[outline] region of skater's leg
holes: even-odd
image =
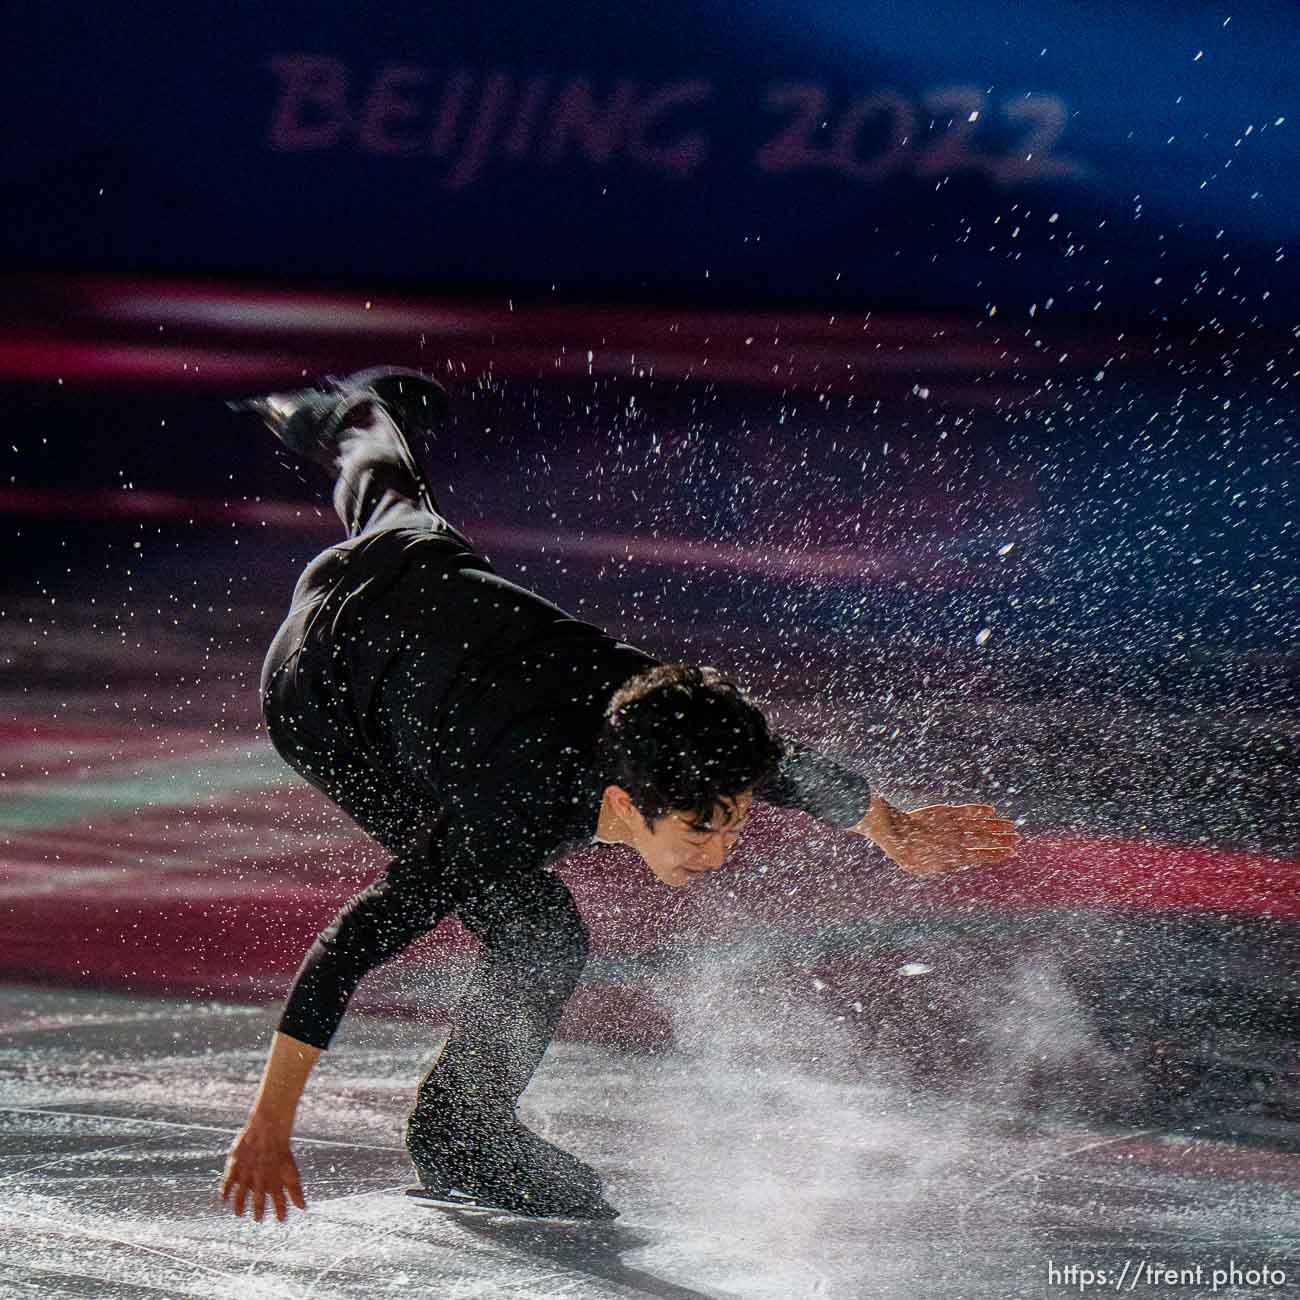
[[[537,1137],[517,1121],[513,1110],[546,1050],[564,1006],[577,983],[589,951],[588,934],[566,885],[550,872],[535,872],[483,882],[456,908],[459,919],[482,938],[482,948],[468,988],[454,1011],[448,1043],[421,1084],[407,1130],[408,1147],[426,1185],[441,1181],[511,1208],[602,1217],[611,1216],[598,1175],[581,1161]]]
[[[378,402],[361,396],[342,403],[334,419],[337,423],[334,438],[338,451],[335,466],[337,476],[333,496],[334,507],[351,538],[379,529],[402,528],[448,533],[469,547],[470,543],[443,517],[414,460],[405,436],[392,415]]]
[[[407,440],[409,433],[434,430],[446,415],[445,391],[426,375],[396,368],[379,368],[339,380],[329,379],[320,388],[277,393],[232,404],[235,409],[255,412],[280,441],[296,453],[321,465],[335,478],[334,506],[351,538],[379,529],[401,528],[446,533],[472,550],[469,543],[443,516]]]
[[[421,1086],[417,1111],[445,1114],[450,1107],[475,1122],[493,1123],[508,1118],[543,1056],[567,1000],[575,988],[588,956],[588,933],[569,891],[560,878],[544,870],[486,882],[456,911],[460,921],[481,938],[482,946],[471,980],[455,1011],[447,1044]]]
[[[255,411],[285,445],[328,470],[335,479],[334,505],[351,539],[390,530],[441,535],[472,552],[471,543],[443,517],[413,457],[394,410],[370,392],[302,390],[236,404]],[[280,628],[264,662],[262,680],[264,711],[278,750],[307,779],[325,788],[307,764],[307,750],[350,750],[355,737],[337,735],[341,715],[334,702],[350,684],[338,676],[344,664],[333,636],[309,637],[326,600],[362,588],[395,551],[343,545],[329,547],[306,567],[294,589],[289,615]],[[486,559],[477,556],[479,568],[492,571]]]

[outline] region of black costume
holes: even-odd
[[[605,785],[595,746],[606,706],[617,687],[659,662],[505,579],[436,510],[387,411],[371,407],[339,434],[335,504],[350,536],[307,566],[265,663],[262,686],[267,728],[280,755],[396,856],[384,874],[346,905],[304,959],[280,1023],[282,1033],[326,1048],[361,977],[453,913],[482,940],[481,954],[441,1055],[421,1086],[407,1135],[414,1155],[424,1138],[463,1125],[479,1131],[513,1124],[513,1107],[539,1062],[588,955],[587,933],[565,884],[545,867],[594,835]],[[866,781],[805,746],[786,741],[786,759],[757,796],[846,828],[864,816],[870,796]]]

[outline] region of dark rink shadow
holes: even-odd
[[[621,1256],[671,1234],[670,1228],[661,1230],[607,1222],[577,1223],[570,1221],[523,1220],[476,1208],[428,1206],[428,1211],[453,1217],[459,1225],[486,1242],[532,1256],[540,1260],[663,1300],[743,1300],[732,1293],[717,1291],[704,1292],[657,1277],[646,1271],[624,1265]]]

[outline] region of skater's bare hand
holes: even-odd
[[[932,876],[1005,861],[1014,854],[1022,839],[1012,822],[998,817],[993,807],[981,804],[927,806],[909,813],[895,807],[879,795],[873,794],[868,814],[851,830],[872,840],[901,868],[918,876]]]
[[[277,1220],[286,1220],[289,1199],[300,1209],[306,1208],[298,1170],[290,1149],[289,1140],[282,1130],[250,1121],[234,1141],[228,1155],[221,1186],[221,1200],[231,1204],[235,1215],[243,1216],[247,1203],[251,1201],[254,1220],[260,1223],[264,1218],[267,1199],[272,1202]]]

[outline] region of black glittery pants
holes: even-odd
[[[346,707],[348,654],[329,628],[339,626],[340,603],[385,575],[376,569],[386,551],[366,543],[384,530],[400,529],[444,535],[450,550],[464,556],[471,544],[438,513],[426,508],[387,413],[363,403],[341,439],[334,505],[354,544],[326,552],[306,568],[295,592],[291,612],[273,642],[263,673],[263,700],[270,735],[285,760],[382,843],[401,854],[381,877],[348,904],[318,938],[304,960],[280,1026],[285,1033],[325,1047],[359,979],[452,913],[482,941],[476,965],[452,1016],[448,1041],[419,1089],[408,1137],[501,1128],[512,1120],[514,1105],[539,1063],[588,957],[588,935],[566,885],[548,871],[515,872],[496,876],[449,878],[420,844],[419,826],[437,820],[437,813],[404,776],[371,758]],[[411,592],[410,618],[418,622],[425,607],[419,592]],[[474,566],[492,572],[485,559]]]

